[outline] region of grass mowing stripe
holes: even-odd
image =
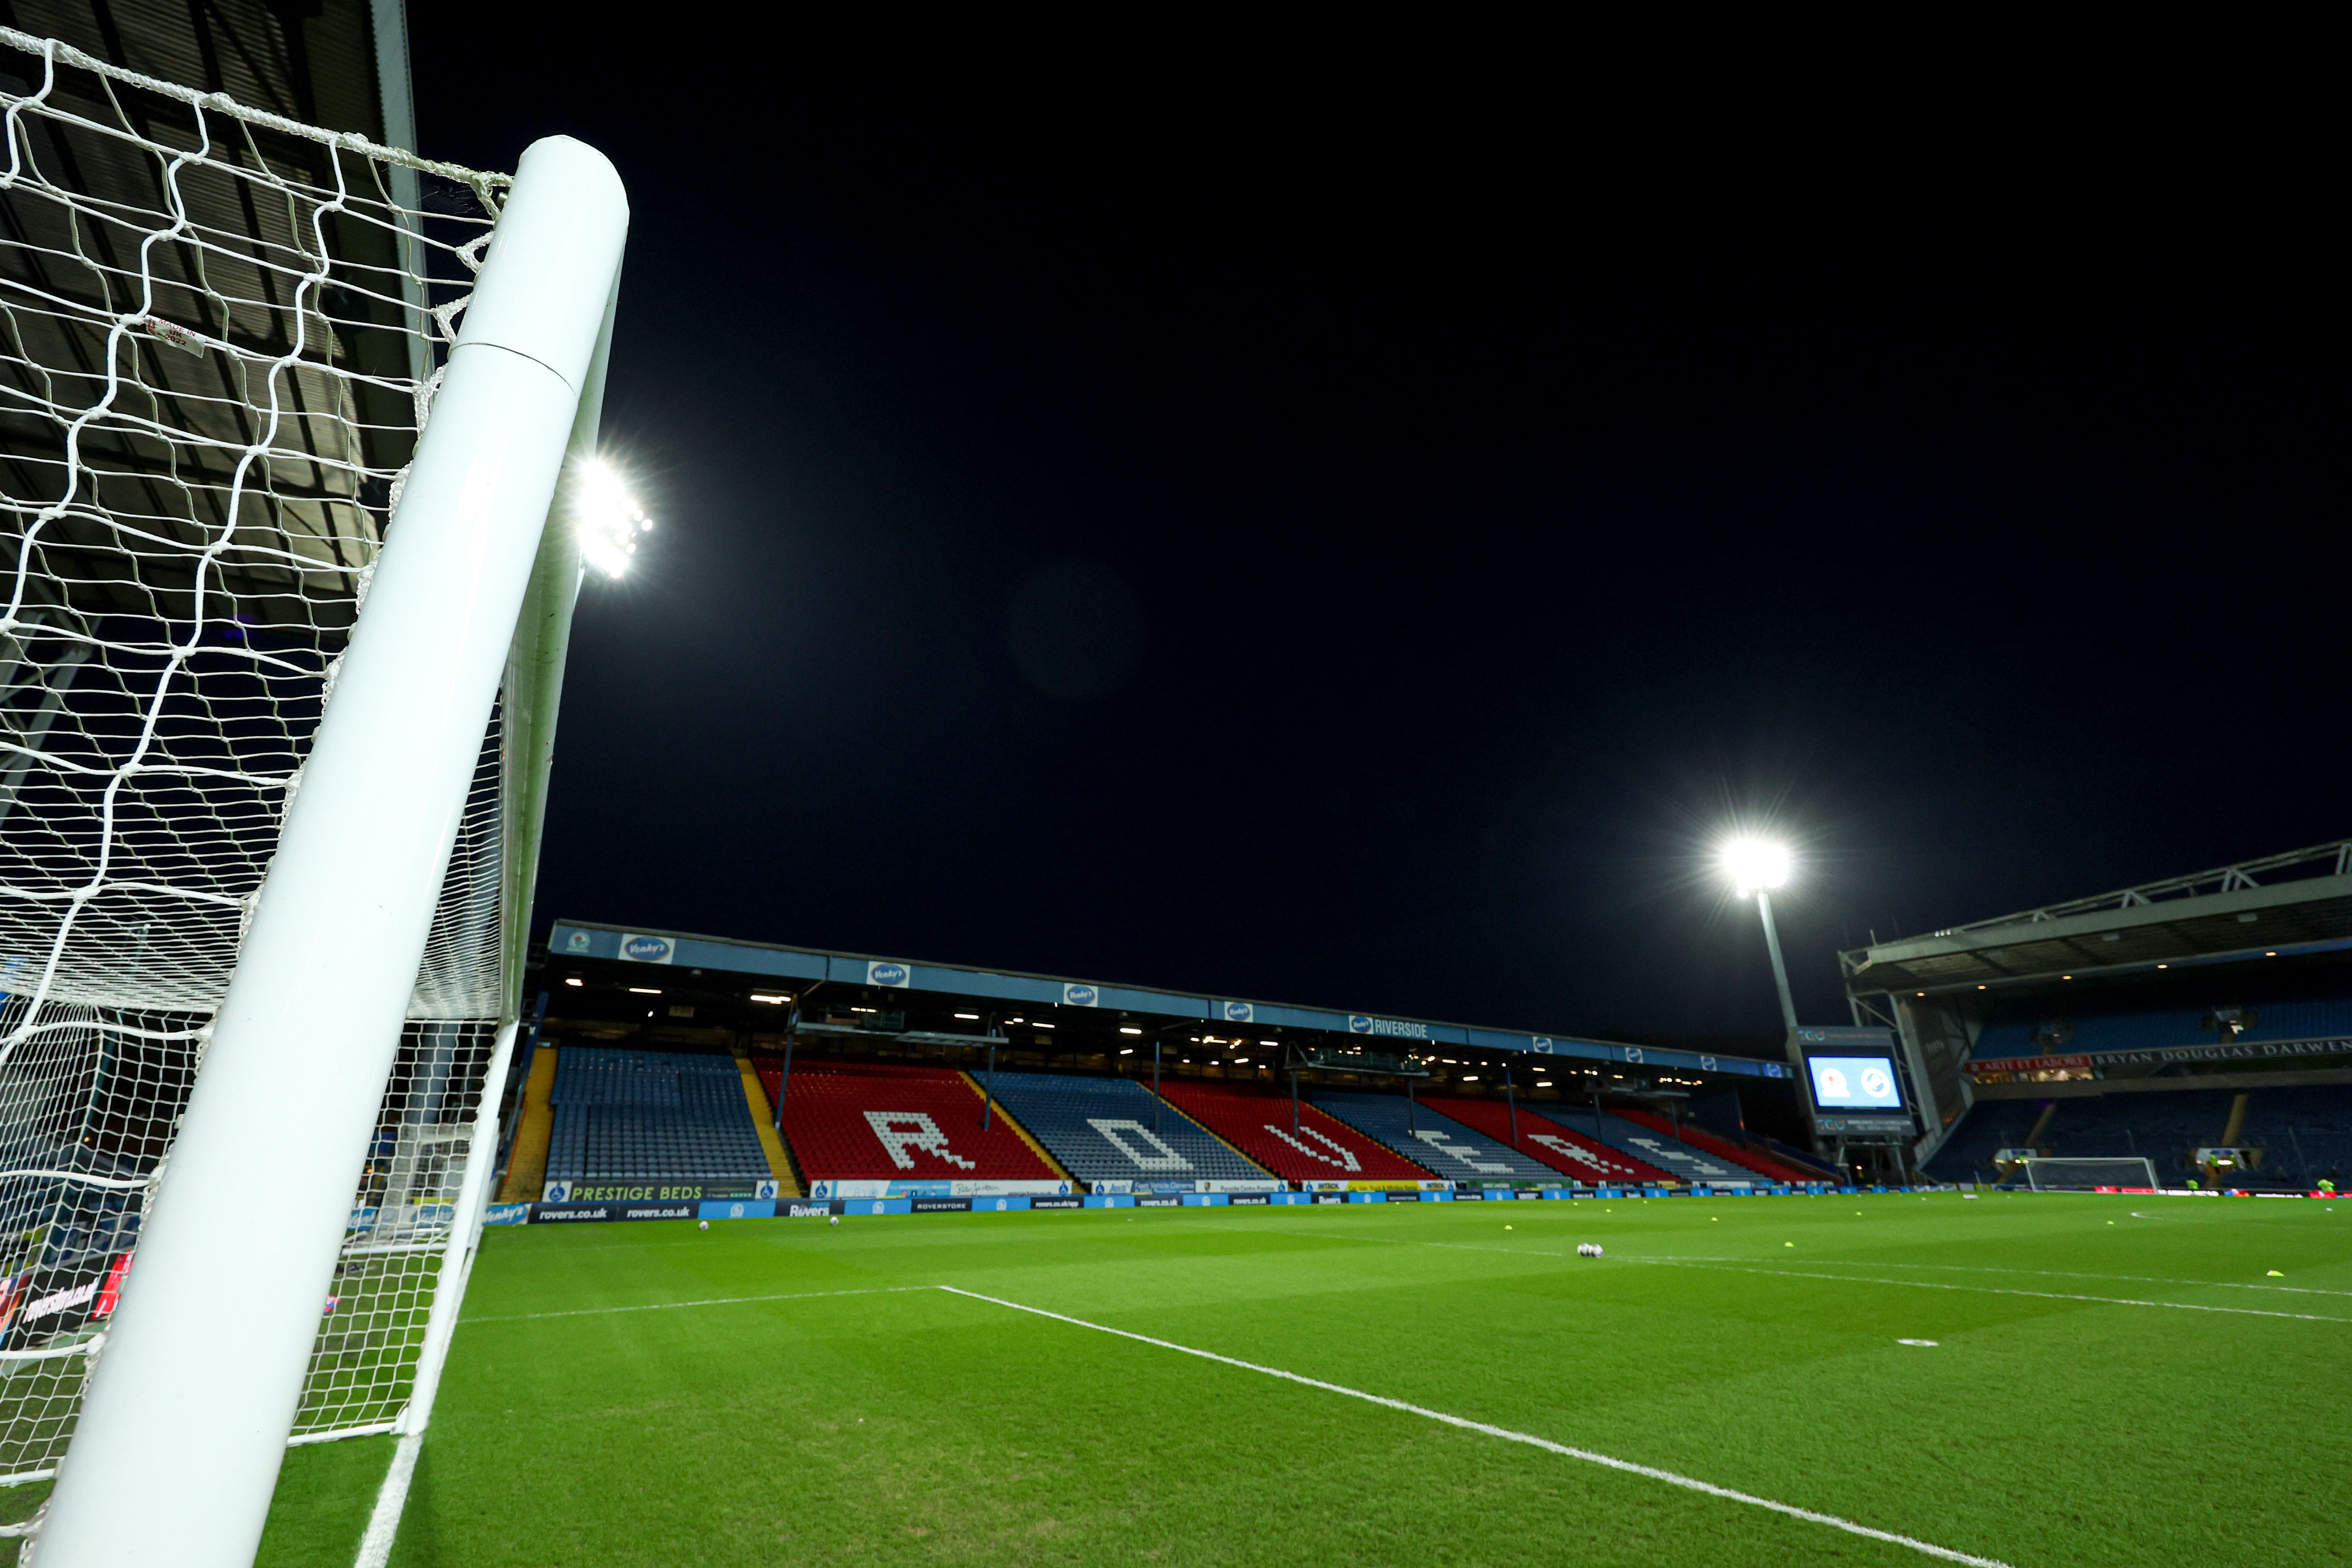
[[[2264,1317],[2344,1324],[2352,1323],[2352,1318],[2221,1305],[2106,1297],[2086,1294],[2035,1291],[2014,1288],[1912,1280],[1892,1280],[1774,1269],[1697,1260],[1626,1255],[1621,1260],[1635,1263],[1826,1281],[1843,1283],[1865,1283],[1978,1293],[1992,1293],[2033,1298]]]
[[[1723,1500],[1735,1501],[1917,1552],[1930,1557],[1979,1568],[2011,1568],[2000,1560],[1973,1555],[1851,1521],[1728,1489],[1674,1472],[1640,1464],[1322,1380],[948,1285],[939,1285],[938,1290],[1057,1322],[1130,1340],[1424,1417],[1461,1429],[1529,1446],[1625,1473],[1633,1474]]]
[[[1829,1280],[2138,1306],[2273,1317],[2313,1322],[2352,1322],[2352,1318],[2216,1305],[2151,1301],[1902,1280],[1873,1280],[1865,1277],[1809,1273],[1748,1266],[1740,1260],[1620,1254],[1619,1260]],[[2352,1292],[2230,1281],[2195,1281],[2052,1270],[2011,1270],[1984,1266],[1897,1262],[1885,1260],[1855,1261],[1828,1260],[1816,1266],[1822,1268],[1917,1267],[2042,1277],[2082,1278],[2179,1284],[2198,1288],[2231,1288],[2344,1296]],[[1567,1253],[1538,1249],[1370,1237],[1344,1237],[1329,1232],[1314,1233],[1328,1238],[1453,1250],[1471,1250],[1511,1256],[1565,1258]]]
[[[2202,1281],[2164,1277],[2134,1276],[2072,1270],[2032,1270],[1985,1265],[1933,1263],[1884,1260],[1847,1263],[1838,1260],[1822,1263],[1822,1267],[1897,1267],[2052,1278],[2094,1279],[2126,1282],[2161,1283],[2205,1288],[2222,1288],[2352,1298],[2352,1291],[2313,1287],[2299,1287],[2248,1281]],[[1741,1260],[1711,1259],[1706,1261],[1738,1261]]]
[[[514,1322],[736,1304],[882,1293],[894,1293],[931,1289],[928,1286],[904,1286],[799,1292],[639,1304],[498,1316],[473,1317],[460,1320],[461,1325]]]

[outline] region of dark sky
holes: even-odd
[[[635,208],[606,431],[662,524],[629,581],[588,584],[572,649],[536,924],[568,916],[1560,1031],[1691,1038],[1778,1029],[1754,914],[1717,891],[1706,852],[1733,821],[1769,825],[1801,846],[1782,922],[1802,1015],[1843,1022],[1835,949],[2342,835],[2347,344],[2327,128],[2284,87],[2255,115],[2173,78],[2109,92],[2110,73],[1848,90],[1828,71],[1763,99],[1555,38],[1409,38],[1361,54],[1262,39],[768,37],[697,18],[695,36],[600,33],[424,2],[414,8],[420,135],[428,154],[508,169],[535,134],[577,134],[615,159]]]

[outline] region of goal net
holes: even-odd
[[[2154,1189],[2158,1186],[2152,1163],[2145,1157],[2032,1158],[2022,1162],[2032,1190],[2086,1191],[2101,1188],[2129,1188]]]
[[[71,1436],[94,1345],[108,1323],[329,694],[507,183],[116,69],[65,47],[0,28],[0,96],[6,141],[0,180],[0,1485],[48,1476]],[[467,1165],[490,1158],[497,1117],[485,1094],[520,977],[514,913],[526,904],[536,825],[514,810],[513,749],[534,740],[491,723],[480,756],[310,1363],[295,1440],[390,1430],[408,1399],[437,1291],[461,1285],[473,1232],[456,1207]]]

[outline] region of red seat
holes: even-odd
[[[1060,1176],[1024,1141],[999,1104],[982,1131],[983,1100],[968,1077],[953,1070],[872,1064],[795,1061],[783,1099],[782,1134],[802,1173],[808,1180],[1055,1180]],[[772,1104],[783,1087],[780,1063],[765,1059],[756,1064]]]
[[[1164,1099],[1255,1163],[1288,1180],[1427,1180],[1432,1174],[1310,1104],[1299,1103],[1296,1134],[1292,1129],[1292,1103],[1288,1095],[1253,1087],[1211,1082],[1168,1082],[1161,1087]]]
[[[1438,1096],[1423,1098],[1422,1103],[1585,1184],[1654,1184],[1675,1181],[1675,1177],[1630,1155],[1573,1131],[1523,1106],[1517,1113],[1518,1137],[1513,1140],[1509,1105],[1486,1100]]]

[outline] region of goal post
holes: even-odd
[[[2037,1191],[2090,1191],[2104,1188],[2134,1188],[2153,1190],[2159,1186],[2152,1162],[2144,1156],[2067,1158],[2053,1157],[2030,1158],[2022,1162],[2031,1188]]]
[[[436,1368],[478,1208],[491,1138],[478,1135],[485,1093],[467,1107],[462,1086],[496,1074],[504,1052],[467,1071],[406,1061],[443,930],[480,921],[457,882],[483,887],[506,1007],[511,1008],[538,819],[577,559],[541,546],[568,455],[593,424],[628,214],[619,179],[601,153],[555,137],[527,150],[501,206],[440,379],[392,505],[381,550],[357,573],[364,601],[317,690],[317,720],[283,788],[282,823],[257,892],[220,901],[241,931],[218,1012],[188,1029],[201,1058],[162,1165],[149,1175],[135,1256],[102,1336],[85,1350],[88,1381],[37,1543],[42,1567],[159,1562],[241,1568],[252,1561],[347,1249],[354,1190],[386,1139],[383,1106],[396,1067],[430,1076],[434,1103],[473,1113],[464,1182],[446,1235],[419,1243],[443,1259],[425,1358]],[[225,457],[218,526],[172,609],[203,611],[206,567],[249,544],[253,517],[310,516],[294,481],[276,482],[282,425],[318,415],[285,389],[304,374],[358,411],[348,422],[362,442],[373,428],[368,398],[398,380],[352,370],[360,326],[337,335],[327,312],[368,309],[333,297],[322,261],[283,322],[293,343],[247,382],[244,451]],[[112,301],[100,325],[116,364],[181,335],[206,353],[252,337],[227,306],[218,334]],[[68,426],[66,495],[29,509],[26,536],[69,516],[121,530],[97,495],[75,496],[75,438],[115,406],[123,374],[114,369],[99,402]],[[156,143],[142,128],[127,137],[173,183],[245,171],[239,151]],[[506,832],[475,833],[487,733],[520,750],[497,778]],[[47,1005],[84,893],[53,930],[24,1005],[27,1020]],[[362,204],[331,186],[309,214],[319,246]],[[185,206],[163,216],[132,267],[190,240]],[[33,544],[15,552],[20,612]],[[345,138],[331,143],[328,178],[343,178]],[[492,730],[509,674],[514,722]],[[155,439],[139,428],[122,440],[142,461]],[[333,570],[300,547],[289,571]],[[218,101],[189,94],[202,134]],[[111,213],[76,214],[65,222],[101,230]],[[11,150],[32,145],[9,107]],[[339,355],[304,338],[314,321]],[[437,1109],[402,1127],[447,1124]]]

